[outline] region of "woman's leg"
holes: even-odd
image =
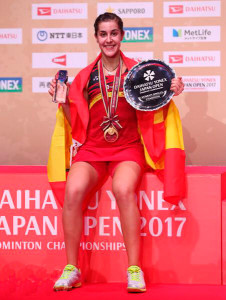
[[[66,249],[67,263],[78,267],[78,257],[79,247],[81,236],[83,224],[83,211],[82,207],[83,201],[87,194],[97,185],[98,179],[98,173],[93,166],[86,162],[77,162],[72,165],[67,178],[65,197],[63,209],[63,225],[65,245]]]
[[[130,161],[126,161],[120,163],[116,168],[113,177],[112,189],[116,199],[119,208],[121,224],[123,235],[128,257],[128,262],[129,266],[133,265],[140,266],[140,225],[141,227],[140,219],[140,215],[135,196],[135,191],[140,180],[142,175],[141,167],[136,162]]]

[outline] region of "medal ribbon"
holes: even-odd
[[[119,89],[121,80],[121,76],[122,62],[120,58],[120,62],[118,67],[117,68],[116,73],[114,77],[114,80],[111,99],[109,100],[108,94],[106,86],[106,82],[103,69],[102,60],[99,60],[98,65],[98,69],[100,85],[102,99],[106,113],[106,116],[104,116],[104,120],[100,126],[102,126],[103,130],[104,131],[112,125],[113,126],[118,129],[122,128],[123,127],[119,124],[119,120],[117,119],[118,115],[115,115],[116,109],[117,109],[118,99]]]

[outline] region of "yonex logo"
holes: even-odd
[[[154,80],[153,79],[155,75],[154,71],[148,70],[147,69],[146,74],[145,72],[143,77],[145,78],[146,81]]]
[[[63,55],[52,59],[52,62],[55,63],[66,66],[66,55]]]
[[[0,78],[0,92],[22,92],[22,80],[21,76],[20,78],[10,77],[12,78],[9,77],[5,78]]]
[[[125,27],[124,29],[125,33],[124,35],[123,42],[153,42],[153,27]]]

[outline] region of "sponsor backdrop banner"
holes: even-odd
[[[172,26],[168,27],[164,27],[164,42],[208,42],[212,41],[215,42],[219,42],[220,40],[220,31],[221,27],[219,26],[181,26],[179,27],[175,26]]]
[[[173,18],[177,17],[181,18],[186,17],[217,17],[221,16],[221,1],[207,1],[203,0],[205,1],[182,1],[184,2],[179,1],[173,2],[175,1],[164,1],[164,17],[168,17]]]
[[[0,92],[22,92],[22,78],[15,78],[11,77],[13,78],[0,78]]]
[[[64,3],[64,1],[60,2],[62,3],[56,3],[52,4],[51,2],[49,3],[32,4],[32,19],[37,19],[41,20],[46,19],[54,19],[52,20],[59,19],[86,19],[87,17],[87,3]]]
[[[175,99],[181,115],[183,125],[185,145],[187,156],[187,163],[197,165],[216,165],[225,164],[226,142],[226,102],[224,101],[226,93],[226,74],[225,70],[226,60],[224,53],[226,45],[226,1],[218,0],[209,1],[205,0],[177,1],[158,0],[146,1],[106,1],[102,0],[72,1],[46,1],[42,0],[30,1],[18,1],[8,0],[0,19],[0,44],[1,54],[0,87],[1,100],[0,105],[1,119],[0,140],[1,146],[0,165],[46,165],[50,141],[55,121],[56,105],[52,103],[51,98],[47,93],[50,80],[59,69],[67,69],[71,81],[81,69],[94,60],[99,50],[94,35],[93,23],[98,14],[108,11],[118,14],[124,20],[125,34],[122,45],[122,50],[129,56],[139,61],[153,58],[163,60],[175,70],[177,76],[182,76],[185,83],[185,92]]]
[[[177,67],[185,67],[183,66],[190,67],[201,67],[220,66],[220,51],[174,51],[172,52],[164,52],[164,61],[172,66]]]
[[[187,198],[177,206],[166,203],[163,199],[162,183],[153,174],[146,174],[136,194],[137,198],[137,204],[141,213],[142,263],[147,283],[221,284],[221,240],[221,173],[210,174],[209,173],[188,174],[188,191]],[[28,276],[34,272],[44,276],[42,280],[46,278],[55,280],[61,272],[65,264],[65,248],[61,220],[61,209],[56,202],[47,180],[45,172],[37,172],[35,167],[25,168],[12,167],[6,172],[0,167],[0,207],[1,211],[0,220],[0,247],[1,265],[0,272],[1,280],[7,280],[13,274],[15,281],[20,280],[21,273]],[[83,277],[86,281],[97,282],[115,282],[126,281],[126,274],[127,262],[116,201],[111,188],[111,180],[109,179],[100,191],[96,193],[90,202],[84,216],[83,237],[80,244],[81,256],[80,264]]]
[[[42,29],[44,28],[33,28],[32,31],[32,42],[35,44],[72,44],[87,43],[87,28],[48,28],[44,30]]]

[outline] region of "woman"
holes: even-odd
[[[146,288],[140,261],[140,215],[135,199],[135,191],[145,169],[146,165],[144,154],[144,148],[141,143],[141,139],[137,129],[137,112],[126,101],[123,94],[123,81],[128,71],[136,62],[125,57],[119,49],[124,35],[122,20],[116,15],[112,13],[104,13],[97,18],[94,25],[95,31],[95,37],[102,54],[90,65],[79,73],[71,85],[67,102],[62,105],[64,113],[72,129],[72,137],[76,140],[76,144],[82,144],[73,158],[66,184],[66,189],[63,210],[63,223],[67,260],[67,264],[62,275],[56,282],[54,286],[54,290],[67,290],[81,285],[81,275],[78,266],[78,254],[82,228],[82,205],[84,198],[110,175],[112,176],[112,188],[119,208],[122,231],[128,257],[128,284],[127,291],[132,292],[145,292]],[[178,96],[183,90],[183,84],[180,77],[172,80],[171,88]],[[48,92],[53,95],[56,83],[54,79]]]

